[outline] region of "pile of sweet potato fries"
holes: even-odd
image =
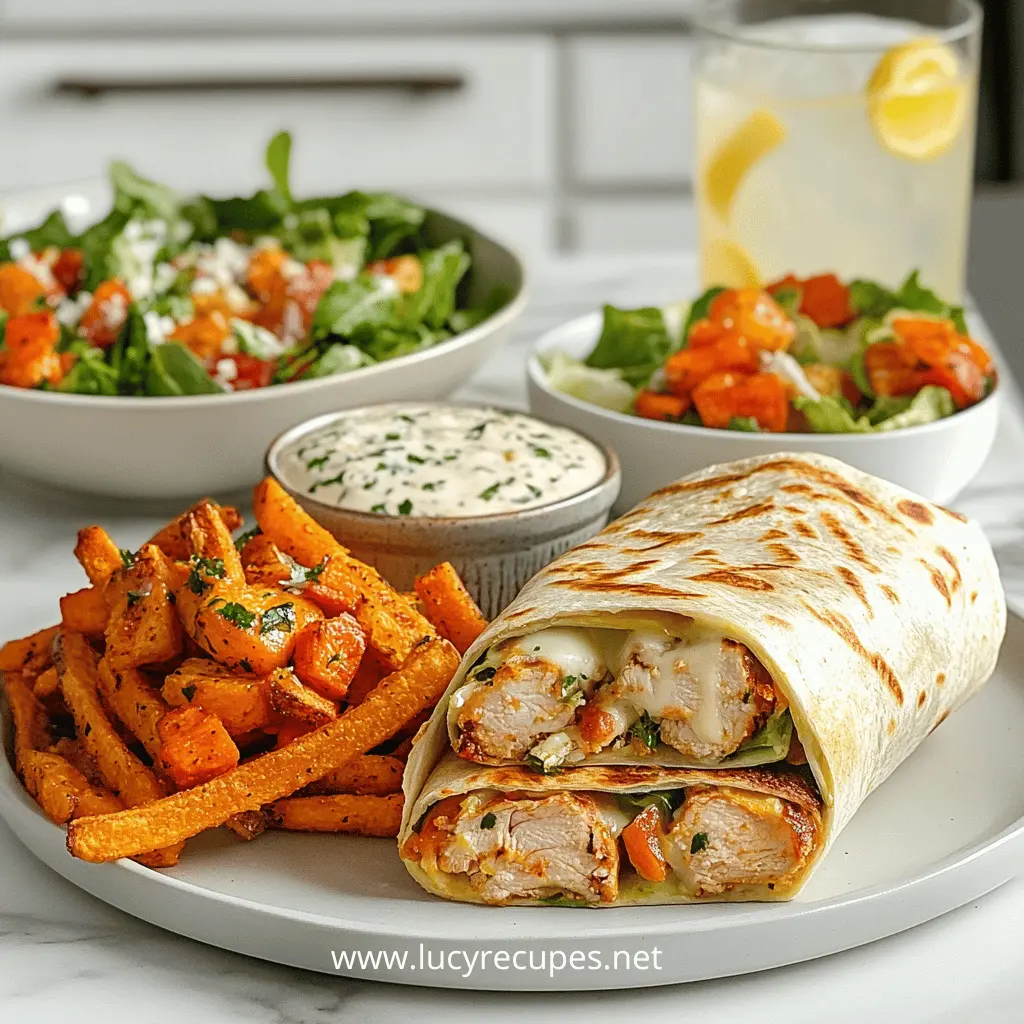
[[[130,857],[155,868],[176,864],[187,838],[224,824],[242,839],[253,839],[267,828],[389,836],[397,834],[402,808],[401,779],[412,738],[449,683],[463,653],[486,623],[452,566],[444,562],[416,581],[416,594],[400,594],[309,516],[269,477],[254,490],[255,529],[233,540],[242,523],[238,511],[204,499],[162,529],[136,552],[123,550],[97,525],[81,530],[75,552],[91,585],[60,599],[61,623],[0,647],[0,672],[14,725],[16,769],[25,787],[52,821],[68,827],[67,846],[72,855],[95,863]]]

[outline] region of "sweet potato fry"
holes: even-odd
[[[183,639],[181,624],[171,599],[167,576],[169,571],[165,557],[157,547],[147,544],[136,555],[132,564],[118,571],[107,584],[104,593],[110,607],[110,616],[105,633],[106,641],[106,657],[112,667],[123,668],[164,663],[176,657],[182,649]]]
[[[427,618],[440,634],[453,643],[463,655],[486,627],[487,621],[453,566],[447,562],[443,562],[415,580],[415,590],[423,604]]]
[[[187,632],[201,649],[225,666],[262,675],[287,665],[291,658],[298,632],[311,622],[321,619],[323,614],[317,606],[300,596],[276,588],[257,588],[218,579],[205,578],[196,586],[187,585],[176,591],[176,610]]]
[[[97,679],[99,692],[104,704],[139,741],[155,762],[159,756],[161,747],[158,726],[161,718],[171,709],[160,693],[137,668],[114,668],[105,656],[99,662]]]
[[[279,714],[298,719],[311,725],[319,726],[338,717],[338,711],[335,703],[303,685],[288,668],[275,670],[269,677],[269,690],[271,705]]]
[[[249,585],[260,586],[276,586],[289,579],[292,574],[291,567],[286,561],[281,551],[269,537],[261,533],[250,538],[242,548],[241,559],[246,581]]]
[[[401,820],[403,803],[402,793],[383,796],[337,795],[291,797],[279,800],[272,804],[268,812],[269,822],[272,827],[294,831],[341,833],[382,837],[397,837]]]
[[[109,619],[110,611],[102,589],[96,586],[89,586],[60,597],[60,608],[63,628],[68,631],[82,633],[93,636],[103,636]]]
[[[23,676],[13,671],[7,671],[3,676],[3,685],[10,710],[14,727],[14,748],[16,769],[21,773],[23,757],[30,751],[47,748],[50,741],[48,721],[45,709],[29,688]]]
[[[60,626],[52,626],[39,631],[25,638],[9,641],[0,648],[0,671],[21,673],[29,679],[33,680],[53,664],[51,645],[59,630]]]
[[[84,774],[58,754],[34,750],[26,752],[21,775],[26,789],[35,799],[48,818],[56,824],[62,825],[76,817],[109,813],[120,810],[124,805],[109,790],[91,784]]]
[[[404,762],[391,756],[366,754],[354,758],[304,789],[302,794],[315,795],[342,794],[382,796],[401,792]]]
[[[222,823],[237,813],[259,809],[265,804],[284,797],[387,739],[397,728],[414,718],[421,710],[437,702],[458,666],[459,654],[451,644],[440,638],[427,638],[415,647],[404,666],[386,679],[361,704],[330,723],[280,749],[262,755],[202,785],[167,797],[148,806],[136,807],[114,814],[80,819],[69,824],[68,849],[75,856],[94,862],[110,861],[176,843]]]
[[[361,662],[366,646],[365,635],[356,620],[349,615],[344,614],[326,620],[310,624],[297,637],[294,653],[294,672],[301,682],[330,700],[341,700],[345,698],[349,685]]]
[[[310,517],[292,497],[272,478],[267,477],[255,488],[253,508],[257,522],[265,535],[270,538],[277,547],[305,566],[315,566],[329,556],[347,554],[346,550],[334,536]]]
[[[216,506],[209,502],[201,502],[190,511],[186,518],[184,529],[190,553],[193,558],[219,564],[223,569],[217,574],[225,579],[240,582],[245,580],[240,557],[230,533]]]
[[[419,640],[436,634],[430,623],[410,606],[374,569],[349,556],[343,547],[325,530],[312,520],[272,478],[266,478],[257,486],[254,496],[254,510],[260,526],[279,548],[304,565],[316,566],[326,557],[327,563],[317,582],[324,587],[345,594],[354,588],[358,595],[354,615],[366,634],[369,643],[391,669],[398,668]]]
[[[216,662],[206,659],[187,659],[173,672],[166,677],[162,690],[163,699],[174,708],[189,703],[217,715],[232,738],[237,740],[249,733],[267,727],[272,719],[272,711],[266,679],[252,674],[233,673]]]
[[[51,666],[39,675],[36,679],[33,686],[33,692],[37,699],[44,700],[54,695],[59,689],[59,677],[55,667]]]
[[[74,553],[92,584],[102,588],[114,573],[122,567],[124,563],[120,550],[103,528],[95,525],[86,527],[79,531]]]
[[[240,752],[216,716],[197,707],[185,706],[169,711],[158,723],[162,769],[179,789],[191,788],[218,776],[238,765]]]
[[[202,506],[209,506],[215,510],[229,532],[233,531],[242,525],[242,517],[236,508],[219,505],[209,499],[202,499],[155,534],[148,543],[158,547],[171,558],[180,561],[187,561],[191,554],[186,528],[188,516]]]
[[[353,707],[361,703],[388,673],[388,669],[383,668],[372,654],[367,654],[362,659],[347,689],[346,700],[348,706]]]

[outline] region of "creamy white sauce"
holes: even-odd
[[[279,472],[287,486],[340,508],[389,515],[460,517],[495,514],[543,506],[577,494],[599,483],[606,470],[604,455],[596,445],[571,430],[546,424],[526,415],[487,408],[434,405],[413,405],[363,410],[340,415],[328,425],[297,440],[279,459]]]
[[[593,638],[590,631],[585,629],[556,627],[511,640],[501,646],[498,652],[500,660],[504,661],[517,654],[543,659],[557,665],[566,677],[574,677],[578,683],[596,683],[602,679],[607,670],[603,651]]]

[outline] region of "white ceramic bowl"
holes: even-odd
[[[524,266],[513,252],[460,220],[432,211],[426,223],[427,238],[435,245],[458,236],[466,241],[473,258],[468,284],[470,302],[483,301],[496,286],[508,289],[511,301],[478,326],[432,348],[344,374],[234,394],[153,398],[88,396],[0,387],[0,467],[61,488],[129,498],[181,498],[236,491],[258,480],[267,444],[285,429],[312,416],[376,402],[444,397],[461,385],[504,340],[526,304]],[[4,232],[19,230],[61,203],[77,219],[92,220],[104,213],[95,184],[56,192],[42,192],[4,199]]]
[[[398,590],[411,591],[415,578],[443,560],[452,563],[488,619],[494,617],[509,603],[530,577],[563,552],[595,535],[606,525],[620,486],[620,467],[614,451],[595,440],[605,457],[605,471],[599,482],[577,494],[539,507],[497,514],[457,517],[390,516],[338,508],[293,488],[278,470],[279,458],[307,435],[329,425],[335,417],[328,414],[297,425],[277,438],[267,450],[266,468],[303,508],[347,547],[355,557],[373,566]]]
[[[878,434],[749,433],[658,422],[603,409],[550,388],[538,355],[560,350],[581,359],[592,349],[601,331],[601,313],[594,313],[561,325],[540,337],[527,363],[530,412],[551,422],[569,426],[614,448],[619,456],[622,469],[622,487],[616,510],[625,510],[658,488],[707,466],[753,456],[788,451],[811,451],[833,456],[859,469],[894,482],[935,502],[949,503],[979,471],[991,448],[997,429],[999,389],[974,406],[931,424]]]

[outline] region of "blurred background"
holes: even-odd
[[[509,240],[534,261],[559,254],[670,250],[696,246],[690,184],[693,148],[690,84],[692,45],[687,23],[699,0],[379,0],[371,4],[334,0],[176,0],[175,4],[114,0],[4,0],[0,5],[0,107],[7,143],[0,167],[0,190],[22,189],[101,175],[113,155],[178,188],[242,193],[262,185],[262,149],[272,132],[286,126],[294,133],[293,180],[297,191],[361,187],[398,189],[466,215]],[[1024,370],[1024,346],[1016,346],[1013,302],[1024,226],[1024,2],[987,0],[977,160],[977,193],[969,277],[971,289],[1004,346]]]

